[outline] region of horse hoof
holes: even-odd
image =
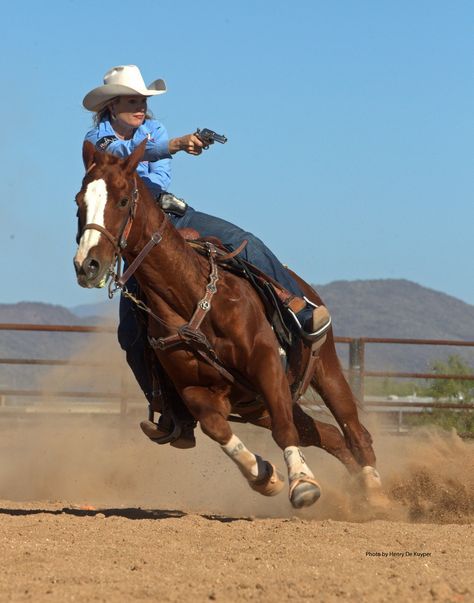
[[[298,509],[312,505],[318,500],[321,494],[321,490],[319,485],[316,480],[307,476],[302,476],[293,480],[290,485],[289,498],[293,507]]]
[[[374,467],[370,466],[364,466],[361,471],[360,476],[361,484],[364,490],[368,491],[373,490],[380,490],[382,486],[380,476],[378,472]]]
[[[280,493],[285,484],[283,476],[279,473],[274,465],[266,461],[266,474],[264,478],[254,482],[249,482],[250,487],[255,491],[265,496],[274,496]]]
[[[369,466],[365,466],[361,471],[359,479],[363,495],[366,501],[372,510],[384,513],[390,508],[392,504],[387,496],[383,491],[381,480],[378,471],[373,467]]]

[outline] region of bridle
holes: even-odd
[[[108,273],[113,277],[109,284],[109,297],[111,299],[116,291],[123,288],[126,282],[136,270],[151,250],[160,243],[168,221],[165,217],[158,231],[152,234],[151,238],[125,272],[122,275],[122,255],[124,250],[127,246],[127,241],[135,218],[139,195],[137,183],[137,176],[134,175],[132,195],[128,213],[124,218],[117,236],[115,236],[103,226],[95,223],[89,223],[84,226],[81,233],[81,237],[86,230],[95,230],[103,234],[114,249],[114,258]],[[90,171],[95,164],[93,164],[86,173]],[[116,264],[117,266],[116,271],[112,268]]]

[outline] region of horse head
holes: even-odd
[[[78,223],[78,248],[73,261],[79,285],[88,288],[104,286],[117,257],[124,248],[134,215],[137,199],[137,176],[135,171],[144,153],[146,141],[142,142],[126,160],[100,151],[87,141],[83,144],[83,159],[86,170],[81,189],[76,196]]]

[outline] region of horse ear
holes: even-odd
[[[86,140],[83,145],[83,150],[82,152],[84,165],[87,171],[90,167],[94,161],[94,155],[96,150],[94,145],[89,141]]]
[[[127,171],[131,173],[135,172],[138,165],[143,158],[147,141],[146,137],[135,149],[127,159]]]

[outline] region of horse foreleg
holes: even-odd
[[[230,412],[230,407],[225,390],[217,390],[213,391],[207,388],[199,386],[190,386],[181,390],[180,394],[188,408],[194,417],[199,423],[202,431],[212,439],[222,445],[230,439],[232,432],[229,424],[226,418]]]
[[[294,508],[299,508],[311,505],[320,497],[321,490],[299,447],[299,436],[293,420],[293,415],[291,395],[287,379],[283,371],[277,354],[260,356],[264,361],[255,366],[256,371],[255,376],[258,382],[258,389],[264,399],[270,416],[272,436],[277,444],[283,451],[288,473],[289,485],[289,499]],[[272,366],[272,358],[275,362]]]
[[[246,479],[252,489],[266,496],[273,496],[279,493],[283,489],[284,485],[283,478],[273,465],[259,456],[249,451],[240,439],[234,433],[229,441],[222,446],[223,451],[232,459]]]
[[[198,421],[203,432],[209,437],[220,444],[221,448],[237,466],[248,482],[252,489],[266,496],[273,496],[279,493],[284,486],[283,478],[272,464],[247,449],[241,440],[233,433],[227,420],[230,411],[230,407],[225,390],[219,391],[212,391],[206,388],[198,387],[188,387],[183,390],[182,395],[192,413]]]

